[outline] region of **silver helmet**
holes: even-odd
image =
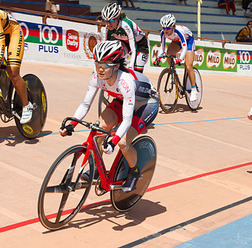
[[[116,18],[121,14],[121,9],[120,5],[119,5],[115,2],[111,2],[113,3],[109,3],[105,5],[101,12],[101,15],[104,21],[108,21]]]
[[[93,52],[95,62],[96,61],[105,61],[110,60],[115,63],[119,63],[119,62],[122,57],[123,52],[123,48],[120,41],[116,40],[114,41],[103,41],[99,43],[95,46]]]
[[[165,27],[170,27],[174,26],[176,22],[176,18],[173,16],[175,15],[169,14],[164,16],[160,19],[160,23],[162,27],[167,28]]]

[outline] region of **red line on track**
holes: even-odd
[[[146,192],[150,192],[156,190],[164,188],[181,183],[191,181],[200,178],[223,172],[232,170],[236,169],[250,165],[252,165],[252,162],[248,162],[250,163],[246,163],[229,167],[222,169],[217,170],[205,173],[204,173],[190,177],[170,182],[156,186],[149,188],[148,189]],[[18,228],[40,222],[38,218],[33,218],[35,219],[32,219],[14,224],[0,228],[0,233],[4,232]],[[105,200],[100,202],[96,202],[88,205],[83,206],[82,209],[88,206],[90,206],[98,204],[104,202],[110,201],[110,199]],[[56,212],[55,214],[47,215],[48,219],[56,217]],[[71,210],[65,210],[62,215],[66,215],[66,214],[70,213]]]
[[[240,168],[245,166],[252,165],[252,162],[248,162],[250,163],[246,163],[221,169],[210,172],[205,173],[190,177],[182,179],[181,179],[174,181],[163,184],[149,188],[146,192],[148,192],[163,188],[177,184],[193,180],[203,177],[209,176],[210,175],[217,174],[222,172],[229,171],[231,170]]]

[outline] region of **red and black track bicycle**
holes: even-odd
[[[146,191],[151,181],[154,171],[156,163],[156,145],[152,138],[148,136],[141,136],[135,139],[132,143],[137,152],[137,165],[141,173],[141,177],[138,181],[134,190],[128,193],[124,193],[121,189],[121,187],[128,174],[128,164],[120,150],[118,152],[109,171],[106,168],[96,140],[103,135],[105,146],[109,138],[116,132],[105,130],[99,127],[99,122],[93,123],[82,121],[68,117],[62,121],[62,127],[63,129],[68,121],[73,120],[91,129],[87,139],[82,145],[75,145],[65,150],[55,161],[50,168],[46,175],[41,188],[38,201],[38,213],[39,219],[43,226],[51,230],[55,230],[60,228],[67,224],[81,209],[90,191],[92,185],[95,184],[95,193],[100,196],[110,191],[110,196],[113,207],[120,212],[124,212],[130,210],[142,197]],[[81,181],[81,175],[89,170],[90,177],[88,181]],[[94,182],[94,167],[97,167],[99,174],[99,178]]]

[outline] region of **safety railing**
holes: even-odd
[[[91,20],[82,18],[66,16],[64,15],[57,15],[57,19],[72,21],[83,23],[91,24],[99,26],[98,27],[98,31],[100,31],[102,26],[105,26],[105,22],[103,22],[99,20]],[[49,17],[53,15],[52,14],[41,11],[38,11],[25,9],[13,7],[1,6],[5,9],[9,11],[20,12],[25,13],[29,13],[39,15],[43,18],[43,24],[46,24],[47,18],[51,18]],[[252,42],[232,42],[229,40],[217,39],[201,37],[195,37],[195,39],[202,40],[214,41],[223,43],[222,44],[223,49],[224,48],[226,43],[239,44],[252,44]],[[142,29],[145,34],[145,35],[147,38],[150,33],[158,34],[161,32],[159,31],[146,29]]]

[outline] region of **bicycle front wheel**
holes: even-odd
[[[38,201],[38,216],[41,223],[44,227],[50,230],[56,230],[67,224],[81,209],[89,193],[92,183],[94,171],[94,159],[91,153],[85,165],[81,166],[86,152],[86,147],[82,145],[75,145],[64,151],[54,162],[46,175],[41,188]],[[87,182],[80,181],[80,174],[88,170],[90,171],[90,176]]]
[[[132,143],[137,152],[137,165],[140,171],[141,177],[136,184],[136,188],[131,192],[125,193],[120,189],[116,189],[111,191],[111,201],[113,206],[116,210],[120,212],[124,212],[129,211],[132,207],[136,205],[142,197],[146,191],[151,181],[155,169],[157,153],[156,146],[154,140],[148,136],[142,136],[134,140]],[[114,177],[114,182],[124,180],[126,179],[128,172],[128,164],[126,160],[123,155],[119,161]]]
[[[188,74],[186,75],[185,80],[185,85],[186,89],[185,91],[186,101],[188,105],[191,110],[196,110],[199,106],[201,102],[202,98],[202,94],[203,90],[202,85],[202,81],[201,76],[197,68],[194,68],[195,76],[195,80],[197,92],[197,97],[196,101],[190,101],[191,87],[191,83]]]
[[[176,107],[178,99],[178,84],[179,80],[176,74],[174,74],[174,80],[172,80],[172,73],[170,69],[169,68],[165,68],[161,73],[158,79],[157,88],[159,94],[160,106],[162,110],[166,113],[170,113],[174,111]]]

